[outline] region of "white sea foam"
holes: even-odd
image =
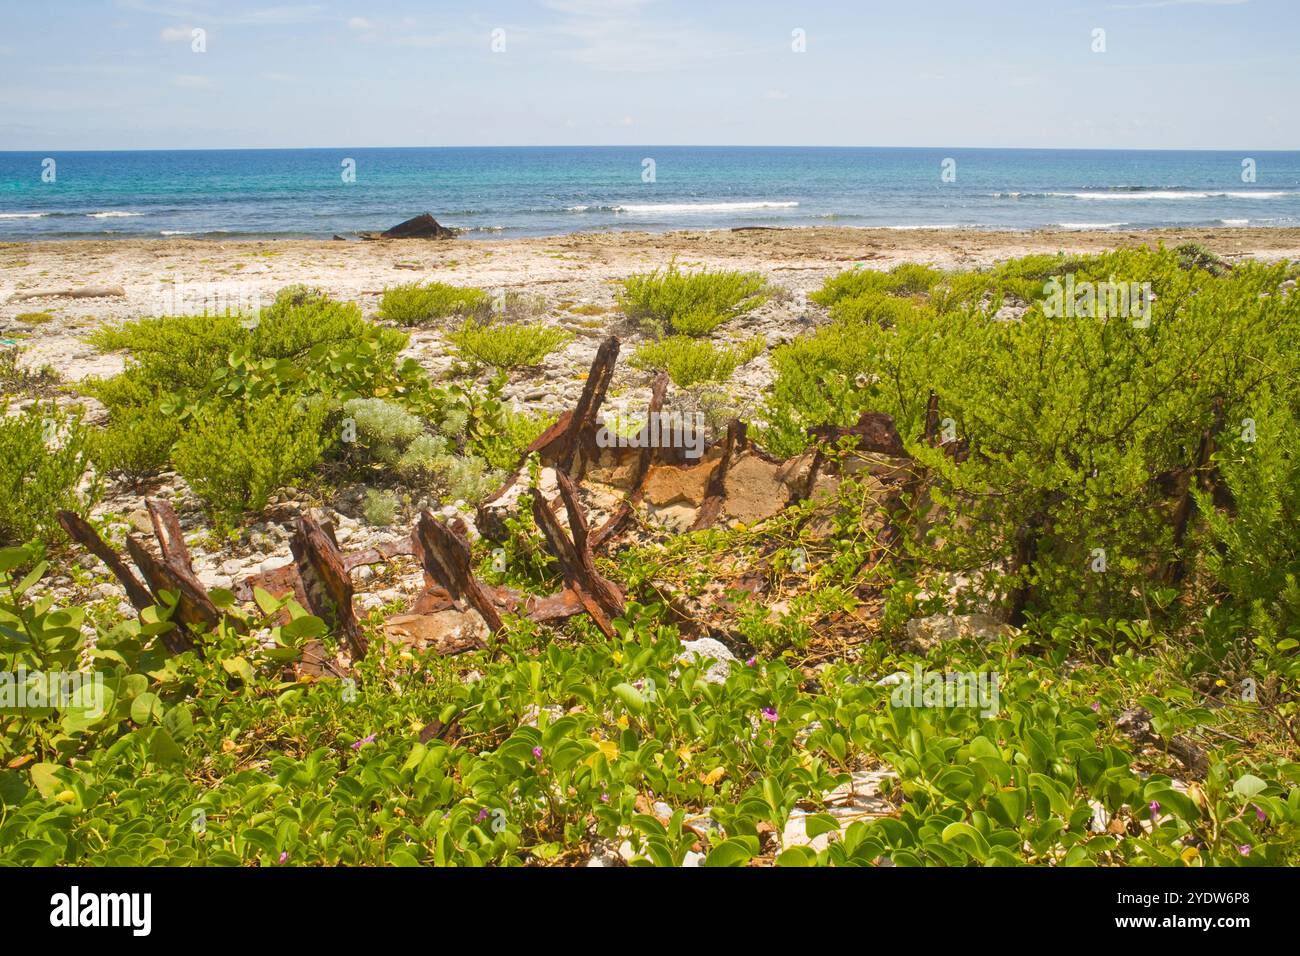
[[[934,229],[954,229],[965,228],[956,224],[907,224],[905,225],[888,225],[880,227],[888,230],[907,231]]]
[[[0,219],[35,219],[47,217],[48,213],[41,212],[31,213],[15,213],[0,213]]]
[[[1081,230],[1115,228],[1128,224],[1125,222],[1062,222],[1055,224],[1057,227],[1066,230]]]
[[[1086,192],[1050,192],[1048,196],[1060,198],[1071,198],[1085,200],[1187,200],[1215,198],[1260,199],[1273,199],[1296,195],[1296,193],[1283,191],[1183,191],[1149,190],[1151,191]]]
[[[682,203],[646,204],[629,204],[613,206],[612,210],[616,212],[639,214],[645,213],[654,214],[682,214],[760,209],[793,208],[800,204],[796,201],[753,201],[747,202]]]
[[[117,218],[138,217],[146,215],[144,213],[125,211],[110,210],[86,214],[90,218],[102,219],[105,218]]]

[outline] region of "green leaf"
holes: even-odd
[[[951,843],[966,851],[971,857],[980,862],[986,860],[990,852],[990,848],[984,837],[973,827],[966,823],[958,821],[948,825],[942,832],[942,839],[945,844]]]
[[[757,837],[743,836],[725,839],[711,849],[705,860],[704,865],[710,867],[735,867],[742,866],[755,856],[759,850]]]
[[[145,726],[153,720],[161,720],[163,715],[163,706],[161,700],[153,692],[146,692],[132,699],[130,713],[132,721],[141,726]]]
[[[151,755],[156,762],[163,763],[184,763],[185,755],[167,731],[161,728],[156,728],[150,738],[150,749]]]
[[[178,704],[166,710],[162,718],[162,726],[171,736],[176,741],[183,741],[191,736],[194,731],[191,713],[188,704]]]
[[[839,828],[839,821],[829,813],[819,813],[805,818],[805,827],[808,837],[811,839],[826,833],[837,832]]]
[[[613,692],[632,713],[639,714],[645,710],[646,702],[644,698],[638,690],[630,684],[625,682],[617,685],[613,688]]]
[[[249,662],[244,657],[237,656],[229,658],[222,659],[222,667],[231,675],[237,677],[246,684],[252,684],[254,677],[253,670]]]
[[[1243,797],[1249,799],[1259,795],[1267,788],[1268,784],[1259,777],[1246,773],[1235,781],[1232,788],[1234,792]]]
[[[64,789],[64,785],[57,775],[62,768],[58,764],[44,763],[34,764],[30,769],[32,783],[41,795],[47,799]]]

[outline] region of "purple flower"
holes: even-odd
[[[289,855],[287,851],[283,851],[280,855],[279,860],[279,864],[282,865],[286,863]]]
[[[1100,701],[1094,701],[1091,705],[1091,709],[1095,712],[1099,712],[1100,708]]]
[[[360,750],[363,745],[367,743],[373,743],[376,739],[377,734],[373,733],[362,739],[357,741],[352,744],[352,749],[356,750]]]
[[[603,793],[599,796],[602,803],[609,803],[609,796],[607,793]]]
[[[1252,850],[1252,846],[1249,844],[1243,844],[1238,847],[1238,852],[1243,856],[1248,856]]]
[[[751,656],[746,662],[746,666],[750,667],[754,667],[756,664],[756,656]]]
[[[537,761],[541,761],[543,758],[543,749],[539,746],[537,746],[532,749],[532,753],[534,757]]]
[[[1257,820],[1261,822],[1266,822],[1268,818],[1265,812],[1258,804],[1252,803],[1256,811]]]
[[[481,822],[485,820],[488,816],[488,812],[487,808],[482,808],[479,812],[477,816],[477,822]]]
[[[777,711],[771,707],[766,707],[762,709],[761,714],[764,720],[775,723],[777,721],[778,717]]]
[[[1149,811],[1153,819],[1160,814],[1160,805],[1158,801],[1152,800],[1149,804]]]

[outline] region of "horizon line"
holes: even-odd
[[[635,143],[625,144],[497,144],[342,146],[163,146],[102,148],[86,147],[0,147],[0,153],[78,153],[205,152],[363,150],[498,149],[791,149],[916,150],[1077,152],[1186,152],[1275,153],[1300,152],[1300,147],[1253,149],[1241,147],[1196,147],[1174,146],[1149,147],[998,146],[953,146],[848,145],[822,144],[794,145],[790,144]]]

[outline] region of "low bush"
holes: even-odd
[[[737,368],[761,354],[765,347],[763,336],[755,336],[735,346],[718,346],[707,340],[695,339],[682,335],[645,343],[636,349],[630,361],[633,366],[656,371],[666,371],[673,382],[681,389],[708,382],[721,383],[729,379]]]
[[[324,450],[322,431],[326,415],[323,403],[289,395],[271,395],[257,399],[247,399],[204,410],[195,416],[178,438],[173,453],[175,467],[201,501],[216,526],[227,529],[241,513],[263,509],[272,493],[291,479],[307,473],[318,463]]]
[[[572,340],[572,333],[552,326],[519,324],[511,322],[480,322],[470,319],[460,330],[449,335],[449,340],[469,362],[502,370],[510,370],[538,365],[548,356]]]
[[[470,317],[485,318],[491,310],[491,295],[482,289],[456,286],[438,282],[404,284],[384,289],[378,316],[383,320],[407,326],[423,325],[438,319],[453,317]]]
[[[88,434],[78,415],[65,413],[53,404],[28,406],[23,412],[10,415],[8,400],[0,400],[0,543],[20,544],[36,538],[50,543],[65,537],[54,515],[60,508],[83,514],[96,498],[99,489],[93,481],[84,491],[81,487],[89,463]]]
[[[389,527],[396,521],[399,503],[395,495],[390,492],[373,489],[367,489],[362,504],[362,514],[367,523],[376,527]]]
[[[725,270],[684,273],[674,262],[664,269],[625,278],[617,300],[624,313],[653,331],[697,337],[707,335],[723,323],[758,308],[770,295],[765,278],[757,273]]]

